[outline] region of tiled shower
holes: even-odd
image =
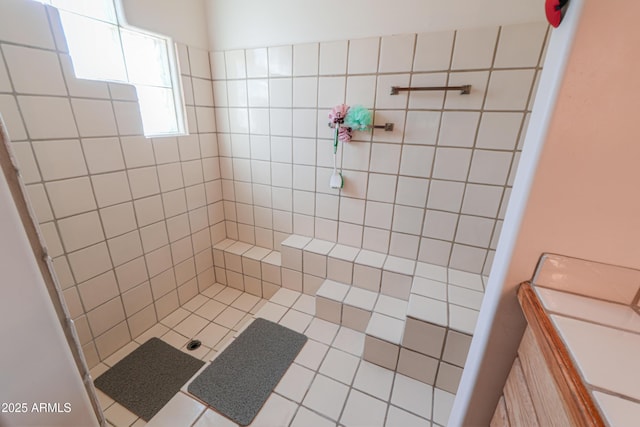
[[[0,109],[26,189],[89,366],[95,366],[218,281],[212,247],[228,238],[279,252],[283,240],[294,234],[483,275],[489,274],[531,110],[548,31],[542,23],[390,36],[213,52],[178,43],[177,47],[189,135],[145,139],[133,86],[76,79],[56,10],[36,3],[13,1],[0,19]],[[394,131],[356,132],[352,141],[338,146],[338,163],[346,182],[342,191],[329,188],[332,165],[332,135],[327,116],[332,107],[342,103],[367,106],[373,113],[375,126],[393,122]],[[438,86],[472,84],[469,96],[453,91],[389,93],[392,86]]]

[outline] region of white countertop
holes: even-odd
[[[579,276],[584,277],[584,271],[598,269],[599,264],[586,261],[570,259],[571,268],[567,270],[568,263],[563,263],[562,257],[547,255],[554,258],[545,267],[544,260],[534,278],[533,287],[559,334],[563,340],[594,401],[598,405],[603,417],[610,426],[640,427],[640,315],[631,307],[637,300],[635,293],[629,302],[623,303],[618,296],[617,288],[612,302],[601,299],[608,284],[603,285],[594,293],[592,282],[584,289],[588,296],[575,294],[581,290],[571,278],[571,269],[580,267],[581,262],[585,264]],[[563,273],[560,281],[549,271],[562,264]],[[567,287],[565,283],[572,283],[571,288]],[[538,273],[546,268],[544,274]],[[605,266],[609,269],[613,266]]]

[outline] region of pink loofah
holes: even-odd
[[[341,104],[334,107],[329,114],[329,118],[332,124],[340,123],[343,123],[349,109],[349,105]]]
[[[338,138],[342,143],[350,142],[352,137],[352,128],[348,127],[340,127],[339,129],[339,133]]]

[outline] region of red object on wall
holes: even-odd
[[[565,13],[569,0],[545,0],[545,11],[548,22],[554,27],[558,27],[560,24]]]

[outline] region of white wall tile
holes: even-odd
[[[292,46],[280,46],[278,47],[271,47],[268,49],[269,65],[269,76],[292,76],[292,59],[293,51]]]
[[[269,99],[271,107],[288,108],[292,106],[292,80],[288,78],[284,78],[280,79],[270,79],[269,84],[270,95]]]
[[[247,93],[247,84],[245,80],[228,80],[227,83],[227,87],[228,105],[231,107],[246,107],[248,102]]]
[[[403,176],[398,177],[398,183],[395,203],[398,204],[420,207],[424,207],[426,203],[429,184],[427,179],[412,178]]]
[[[44,180],[52,180],[76,177],[88,174],[85,163],[81,146],[79,140],[55,140],[53,141],[41,141],[33,143],[33,149],[41,171]]]
[[[160,138],[152,140],[153,142],[154,153],[157,163],[160,164],[171,163],[179,160],[179,152],[176,138]]]
[[[399,257],[411,259],[417,258],[419,247],[420,237],[416,235],[410,235],[396,232],[392,232],[389,247],[389,254]]]
[[[316,127],[317,115],[315,109],[296,109],[292,111],[293,115],[292,119],[293,121],[293,129],[292,127],[293,136],[299,136],[313,138],[316,136]]]
[[[245,54],[244,50],[234,50],[232,51],[226,51],[225,54],[226,74],[228,79],[239,79],[246,78]]]
[[[353,224],[364,224],[364,215],[365,201],[358,199],[352,199],[348,197],[340,197],[340,221],[344,221],[349,222]]]
[[[256,49],[250,49],[246,50],[245,54],[246,60],[246,69],[247,77],[251,78],[258,77],[268,77],[268,65],[267,48],[258,48]]]
[[[394,123],[394,131],[386,131],[383,129],[375,129],[373,133],[372,141],[385,142],[393,142],[398,143],[402,142],[403,135],[404,135],[403,131],[405,127],[405,118],[406,112],[402,110],[376,110],[374,114],[374,125],[383,125],[387,123]]]
[[[0,109],[5,126],[11,140],[14,141],[18,141],[27,139],[27,134],[18,105],[14,96],[10,95],[0,95]],[[42,125],[32,122],[31,127],[37,131],[37,127]],[[30,120],[41,120],[37,116]],[[46,137],[46,134],[42,133],[40,137]]]
[[[393,204],[376,202],[372,201],[366,201],[366,208],[365,225],[373,227],[389,229],[391,227],[391,223],[393,214]]]
[[[467,112],[445,111],[442,116],[441,126],[438,141],[438,146],[473,147],[480,117],[480,112]]]
[[[408,92],[404,91],[395,95],[391,95],[391,87],[395,86],[402,87],[408,87],[410,80],[410,74],[394,74],[392,75],[379,75],[377,79],[376,101],[375,102],[377,109],[405,109],[407,105]]]
[[[508,152],[501,152],[482,150],[475,150],[474,153],[469,175],[469,181],[471,182],[487,184],[504,185],[508,176],[510,165],[511,165],[512,153]]]
[[[96,209],[97,208],[88,176],[82,178],[78,178],[60,181],[49,182],[45,184],[48,195],[56,218],[68,216]]]
[[[438,148],[436,151],[436,156],[433,173],[433,177],[437,179],[446,179],[460,181],[465,181],[467,176],[471,159],[472,150],[459,148]]]
[[[454,244],[451,254],[451,259],[449,265],[452,268],[459,269],[463,269],[466,271],[474,273],[481,273],[488,250],[477,248],[464,245]],[[470,333],[473,331],[469,330],[467,331]]]
[[[215,107],[224,107],[228,106],[227,83],[226,81],[212,81],[212,88],[214,100]]]
[[[63,243],[67,252],[72,252],[99,242],[104,241],[104,235],[102,232],[102,226],[97,212],[93,211],[85,214],[73,216],[59,220],[58,225]]]
[[[337,105],[344,103],[345,95],[346,77],[319,77],[318,106],[322,108],[328,108],[330,109]]]
[[[348,197],[362,198],[362,199],[366,197],[367,186],[368,180],[368,175],[366,172],[354,171],[343,171],[342,175],[345,181],[343,189],[341,194]]]
[[[348,76],[347,81],[346,104],[351,106],[356,105],[361,105],[367,108],[373,108],[376,89],[376,76]]]
[[[159,195],[137,200],[134,203],[137,221],[139,226],[141,227],[164,219],[164,215],[162,201],[160,195]]]
[[[130,102],[114,101],[113,106],[119,135],[140,135],[144,133],[139,104],[136,102]]]
[[[369,38],[365,39],[349,40],[348,74],[369,74],[377,72],[380,40],[379,38]]]
[[[398,205],[395,205],[392,229],[395,231],[412,234],[420,234],[424,216],[424,209]]]
[[[380,229],[376,228],[364,227],[364,233],[362,239],[362,248],[378,252],[385,253],[388,251],[390,239],[391,232],[387,229]]]
[[[454,212],[459,212],[463,198],[465,184],[461,182],[442,181],[433,179],[430,181],[429,196],[427,203],[427,207],[431,209],[436,209]]]
[[[111,255],[111,259],[116,267],[143,255],[142,245],[140,239],[139,233],[136,229],[135,231],[119,236],[109,240],[108,244]]]
[[[306,165],[316,165],[316,139],[293,138],[293,161],[295,164]]]
[[[2,49],[4,53],[10,76],[13,83],[14,90],[19,93],[26,94],[67,96],[67,92],[62,74],[60,65],[57,54],[53,52],[23,47],[8,45],[4,45]]]
[[[532,23],[504,26],[501,28],[498,46],[494,63],[494,67],[498,68],[535,67],[538,63],[542,49],[545,36],[549,27],[546,23],[540,22],[536,23]]]
[[[523,110],[526,108],[533,81],[535,74],[535,70],[501,70],[492,72],[487,93],[487,98],[485,104],[485,108],[489,110]]]
[[[428,210],[425,217],[424,227],[422,235],[426,237],[437,239],[450,241],[454,238],[459,215],[447,212]]]
[[[108,272],[88,281],[83,283],[78,286],[78,290],[84,306],[88,311],[93,309],[106,302],[116,297],[119,293],[116,279],[112,270]]]
[[[119,141],[117,138],[97,138],[93,139],[82,139],[82,146],[89,171],[92,174],[115,171],[124,169],[125,165]],[[150,141],[144,141],[151,146]],[[151,154],[153,158],[153,152]]]
[[[291,109],[270,109],[270,122],[271,134],[277,136],[290,136],[292,133],[292,113]]]
[[[341,75],[346,73],[348,42],[346,41],[336,41],[334,42],[330,42],[320,43],[319,75]]]
[[[165,187],[161,190],[166,191],[175,189],[182,186],[182,178],[180,173],[179,164],[171,164],[158,167],[158,172],[155,167],[152,167],[128,170],[129,181],[132,195],[134,199],[148,196],[159,193],[160,189],[158,182],[158,176],[165,178]],[[165,177],[163,172],[166,172],[167,176]],[[179,180],[180,184],[174,183]],[[169,186],[169,183],[174,184]]]
[[[129,183],[126,172],[122,171],[113,173],[97,175],[92,176],[91,178],[98,206],[101,208],[131,200],[131,193],[129,189]]]
[[[44,6],[38,3],[24,2],[3,2],[0,8],[0,39],[7,41],[25,45],[35,46],[48,49],[52,49],[55,47]],[[23,31],[28,27],[31,31]]]
[[[319,43],[311,43],[307,44],[293,45],[293,76],[299,76],[318,75],[319,50]]]
[[[315,214],[317,217],[334,220],[338,220],[338,215],[339,197],[336,195],[330,195],[326,194],[316,193],[315,200]],[[341,209],[344,207],[340,201]]]
[[[434,145],[436,144],[440,122],[441,113],[433,111],[408,111],[407,114],[404,139],[404,142],[410,144]]]
[[[210,66],[212,74],[212,78],[215,80],[222,79],[226,79],[226,65],[224,52],[218,52],[210,52]]]
[[[412,91],[409,95],[409,109],[442,109],[445,97],[445,91]],[[410,87],[446,86],[447,82],[447,73],[429,73],[427,74],[413,74],[411,77]]]
[[[454,31],[443,31],[439,32],[434,32],[418,34],[415,56],[413,67],[413,72],[426,71],[436,71],[449,69],[452,53],[454,35]]]
[[[381,43],[381,51],[378,72],[407,72],[412,69],[415,35],[413,34],[401,35],[383,37]]]
[[[433,264],[446,266],[449,262],[452,246],[451,242],[433,239],[423,238],[420,242],[420,246],[418,256],[418,260],[424,262]]]
[[[207,79],[211,79],[210,63],[207,49],[206,50],[190,46],[188,47],[189,53],[190,71],[193,76]]]
[[[8,75],[6,67],[5,62],[1,55],[0,56],[0,92],[12,92],[12,85]]]
[[[64,250],[62,246],[61,240],[55,225],[53,221],[45,224],[40,224],[40,230],[44,239],[47,254],[52,257],[57,257],[64,254]]]
[[[489,217],[495,217],[499,209],[503,191],[502,187],[472,184],[467,184],[462,207],[461,212],[467,214],[484,216]]]
[[[511,150],[515,149],[518,140],[518,136],[523,120],[523,113],[511,113],[485,112],[483,114],[479,129],[476,143],[476,147],[481,148]]]
[[[150,140],[141,136],[135,137],[121,137],[122,146],[122,150],[127,167],[128,168],[132,168],[155,165],[155,161],[154,157],[153,148]]]
[[[343,144],[342,161],[342,168],[363,171],[368,171],[371,146],[371,143],[361,142],[355,142],[353,141],[348,144]]]
[[[81,99],[72,99],[72,105],[80,136],[85,137],[113,136],[118,134],[112,103],[108,101]]]
[[[249,132],[249,127],[248,110],[245,108],[229,108],[229,117],[230,131],[233,133],[245,133],[245,134]]]
[[[431,173],[431,169],[435,150],[434,147],[405,145],[403,146],[400,170],[400,174],[404,175],[420,177],[429,177]]]
[[[191,75],[191,71],[190,67],[189,58],[188,46],[182,43],[176,43],[176,47],[178,63],[179,68],[181,75]]]
[[[193,100],[194,105],[207,106],[213,107],[214,105],[213,86],[211,81],[203,79],[197,78],[192,78],[193,94]],[[188,102],[185,103],[189,104]]]
[[[18,102],[25,121],[29,136],[34,139],[44,139],[77,137],[78,133],[68,98],[28,96],[18,96]],[[113,121],[113,128],[115,128],[115,121]],[[111,116],[113,119],[113,114],[111,111]]]
[[[29,200],[39,223],[53,220],[53,215],[43,184],[26,185]]]
[[[318,90],[318,79],[315,77],[307,77],[303,78],[293,78],[293,107],[299,107],[314,108],[317,106]]]
[[[377,143],[372,145],[370,165],[369,171],[385,173],[397,174],[399,169],[400,157],[401,149],[400,145],[394,144],[387,144]]]
[[[498,27],[491,27],[487,28],[459,30],[456,33],[455,43],[451,69],[458,69],[485,69],[491,67],[497,39],[498,31]]]
[[[112,206],[106,208],[100,209],[100,215],[107,239],[133,230],[137,227],[135,213],[131,203],[125,203]]]
[[[293,188],[295,189],[307,191],[315,191],[315,168],[311,166],[293,165]]]
[[[269,135],[269,110],[264,108],[249,108],[249,129],[252,135],[254,134],[261,135]]]
[[[449,86],[471,85],[471,89],[470,94],[462,95],[457,91],[448,91],[446,95],[445,104],[445,109],[470,109],[479,110],[483,104],[487,87],[489,72],[485,71],[479,71],[475,72],[451,72],[449,78]]]
[[[395,176],[372,173],[369,173],[369,183],[367,193],[367,199],[377,201],[391,203],[394,201],[397,177]]]
[[[106,244],[103,242],[85,249],[83,249],[68,255],[69,262],[75,278],[78,282],[82,282],[103,273],[112,268],[112,266]]]
[[[458,242],[475,246],[488,247],[490,242],[491,236],[494,226],[495,221],[493,220],[473,216],[461,215],[460,218],[456,235],[456,242]]]

